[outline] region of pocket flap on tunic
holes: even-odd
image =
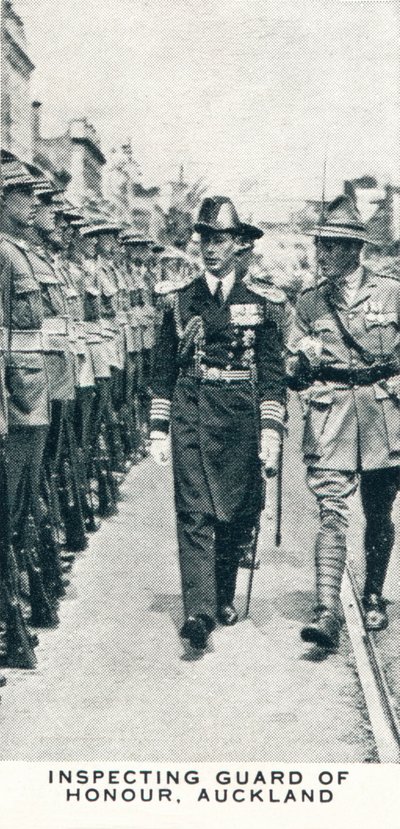
[[[334,394],[332,388],[328,388],[321,386],[315,387],[315,386],[310,389],[309,394],[309,400],[310,404],[320,408],[331,406],[334,400]]]

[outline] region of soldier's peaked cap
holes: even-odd
[[[18,187],[24,187],[33,189],[35,182],[35,177],[31,175],[24,164],[12,153],[5,149],[1,149],[1,185],[4,190],[9,190]]]
[[[242,226],[238,214],[234,205],[230,198],[223,196],[216,196],[212,197],[208,197],[204,199],[200,209],[197,221],[194,226],[196,232],[209,231],[220,232],[222,231],[240,234]]]
[[[314,229],[312,234],[318,238],[357,240],[364,242],[370,242],[366,229],[356,205],[351,197],[347,195],[340,195],[328,204],[324,210],[318,225]]]

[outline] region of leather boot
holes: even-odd
[[[306,642],[313,643],[324,649],[331,650],[337,650],[339,643],[339,639],[341,624],[341,620],[338,614],[332,609],[320,606],[315,609],[315,614],[311,622],[301,630],[301,638]]]
[[[303,641],[312,642],[319,646],[330,650],[338,648],[341,624],[340,603],[340,592],[346,557],[346,541],[344,533],[337,529],[322,527],[318,534],[316,541],[316,560],[317,606],[312,621],[301,630],[301,637]]]
[[[364,626],[367,631],[378,631],[386,629],[388,626],[388,617],[386,607],[386,601],[379,595],[375,593],[368,594],[364,594],[362,601],[364,612]]]

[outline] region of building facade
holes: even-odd
[[[67,188],[67,196],[78,205],[90,200],[102,198],[102,170],[106,160],[101,150],[99,138],[94,127],[84,118],[75,119],[70,122],[65,133],[56,137],[44,138],[41,133],[40,102],[34,101],[32,105],[32,141],[34,162],[53,176],[60,185]]]
[[[30,79],[34,66],[28,54],[24,28],[22,20],[16,13],[10,0],[2,0],[1,7],[1,146],[12,152],[24,161],[32,161],[32,153]]]

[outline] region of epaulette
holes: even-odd
[[[174,292],[179,291],[186,287],[194,281],[198,276],[192,276],[189,278],[183,279],[178,282],[174,282],[171,280],[162,280],[156,283],[153,289],[156,294],[160,296],[165,296]]]
[[[301,292],[301,296],[302,296],[311,291],[313,291],[317,290],[327,284],[327,280],[328,279],[324,278],[320,280],[319,280],[317,284],[313,283],[303,288]]]
[[[243,282],[246,285],[247,289],[260,296],[272,303],[278,305],[286,303],[286,295],[283,290],[268,282],[262,282],[253,278],[255,277],[250,274],[244,277]]]
[[[8,242],[24,252],[28,251],[28,253],[31,249],[30,245],[24,240],[19,238],[15,238],[7,234],[2,234],[1,239],[2,242]]]

